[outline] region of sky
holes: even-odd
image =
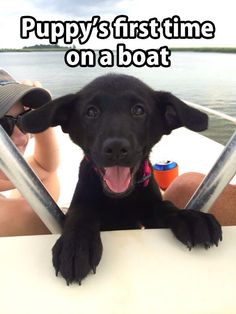
[[[196,1],[186,0],[169,0],[165,1],[153,0],[89,0],[82,1],[78,0],[8,0],[1,3],[0,20],[0,48],[20,48],[27,46],[38,44],[47,44],[50,42],[45,39],[37,39],[32,33],[28,39],[20,39],[20,17],[28,15],[33,17],[38,21],[84,21],[91,20],[92,16],[99,15],[102,20],[112,21],[117,15],[124,14],[128,16],[130,20],[137,21],[148,20],[154,17],[161,21],[165,18],[179,15],[182,21],[190,20],[202,22],[209,20],[213,22],[216,28],[214,39],[164,39],[162,35],[160,39],[131,39],[127,40],[113,39],[111,36],[107,39],[97,39],[94,31],[86,44],[80,46],[78,40],[74,39],[73,44],[77,47],[84,48],[103,49],[107,48],[114,49],[118,43],[126,43],[130,49],[137,49],[141,47],[145,49],[157,48],[166,45],[170,47],[219,47],[236,47],[236,30],[235,7],[233,0],[216,1],[208,0],[200,0]],[[59,44],[64,46],[64,42],[60,39]]]

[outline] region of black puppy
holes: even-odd
[[[102,254],[102,245],[100,237],[100,230],[135,229],[142,225],[148,228],[170,228],[178,239],[190,249],[196,245],[202,245],[207,248],[219,242],[222,238],[221,226],[212,215],[189,210],[178,210],[171,202],[162,201],[160,192],[151,172],[151,166],[148,160],[151,149],[161,138],[163,134],[168,134],[174,129],[184,126],[195,131],[201,131],[207,128],[208,118],[205,114],[188,106],[170,93],[155,91],[136,78],[130,76],[112,74],[97,78],[76,94],[72,94],[59,98],[24,116],[22,122],[25,131],[33,133],[41,132],[51,126],[61,125],[63,131],[69,134],[73,142],[80,146],[84,150],[85,157],[81,163],[78,183],[67,215],[62,235],[53,247],[53,263],[56,273],[60,272],[68,284],[74,281],[80,282],[91,270],[95,273]]]

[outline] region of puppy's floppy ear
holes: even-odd
[[[19,122],[21,127],[25,132],[30,133],[38,133],[43,131],[50,127],[61,125],[63,132],[67,132],[68,122],[73,105],[76,98],[76,94],[68,94],[68,95],[61,97],[47,103],[39,108],[29,112],[22,116]]]
[[[208,123],[208,115],[198,110],[187,105],[182,101],[170,93],[166,92],[156,92],[156,98],[158,105],[158,107],[164,115],[165,123],[165,134],[169,134],[173,130],[180,127],[184,126],[191,130],[199,132],[207,129]]]

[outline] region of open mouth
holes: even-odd
[[[110,167],[100,168],[100,173],[102,177],[104,190],[109,194],[113,194],[112,195],[117,197],[121,197],[128,193],[132,189],[134,180],[134,174],[135,174],[138,167],[133,167],[114,166]]]

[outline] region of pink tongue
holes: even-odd
[[[109,189],[115,193],[121,193],[125,192],[128,188],[131,180],[131,176],[130,169],[131,168],[127,167],[113,166],[115,167],[111,167],[105,168],[105,172],[104,179]]]

